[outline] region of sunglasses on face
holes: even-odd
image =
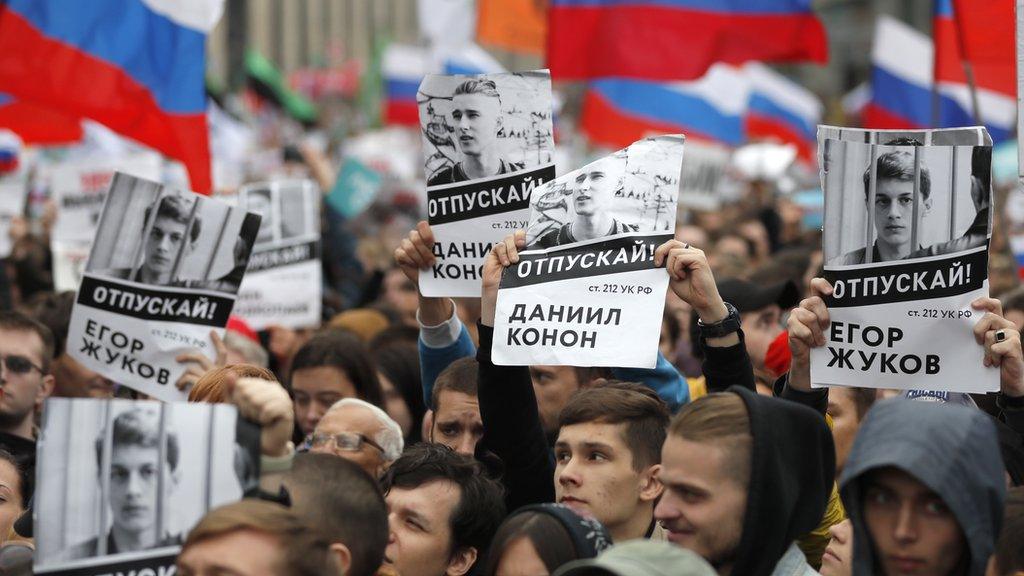
[[[19,355],[0,355],[0,360],[2,360],[5,369],[14,374],[24,375],[30,372],[34,369],[42,373],[45,373],[42,367],[35,364],[26,357]]]
[[[334,447],[340,450],[355,452],[362,449],[363,444],[369,445],[382,453],[384,452],[383,448],[376,442],[361,434],[349,432],[335,434],[315,433],[310,436],[309,443],[311,447],[322,447],[333,443]]]

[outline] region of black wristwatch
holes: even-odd
[[[717,323],[707,324],[698,318],[698,324],[702,338],[720,338],[739,331],[741,324],[740,315],[738,311],[733,305],[728,302],[724,302],[726,308],[728,313],[727,317]]]

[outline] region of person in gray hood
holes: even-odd
[[[895,398],[876,404],[868,414],[856,438],[840,482],[841,496],[854,528],[853,574],[982,576],[1000,531],[1006,488],[996,429],[989,417],[977,409],[957,405],[924,403]]]

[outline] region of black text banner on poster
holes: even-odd
[[[185,322],[189,324],[222,327],[226,324],[234,302],[234,298],[211,294],[197,294],[193,292],[155,290],[129,284],[88,276],[83,277],[77,300],[78,304],[105,311],[120,314],[127,314],[136,319],[172,322]]]
[[[565,249],[538,253],[521,253],[519,263],[504,269],[500,288],[515,288],[563,280],[651,269],[654,251],[662,244],[672,238],[670,234],[638,236],[633,235],[611,239],[595,243],[575,244]]]
[[[319,259],[320,255],[320,241],[306,242],[290,246],[286,246],[253,253],[250,258],[247,268],[247,272],[255,272],[288,265]]]
[[[431,225],[436,225],[467,220],[529,208],[530,199],[533,189],[555,178],[555,165],[548,165],[529,172],[516,172],[507,176],[483,182],[477,181],[436,190],[432,188],[428,193],[428,217]]]
[[[142,554],[148,557],[128,560],[117,560],[113,561],[109,558],[97,558],[92,565],[69,568],[35,568],[34,573],[38,575],[59,576],[175,576],[176,572],[177,546],[170,552],[149,551]]]
[[[826,300],[827,307],[834,308],[863,306],[942,298],[959,295],[981,289],[987,277],[987,245],[973,252],[927,260],[900,261],[866,267],[825,270],[824,276],[833,286],[834,294]]]

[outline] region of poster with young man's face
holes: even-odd
[[[211,330],[223,330],[245,273],[259,225],[259,217],[213,199],[119,173],[112,179],[72,314],[68,340],[68,352],[88,368],[117,382],[166,401],[184,400],[188,392],[174,385],[188,366],[175,360],[178,355],[197,351],[214,358]]]
[[[998,388],[997,372],[983,367],[983,349],[975,344],[972,329],[981,316],[972,310],[971,301],[988,294],[987,261],[992,219],[991,140],[984,127],[929,131],[873,131],[828,127],[819,128],[819,155],[825,200],[823,233],[824,277],[832,283],[835,291],[828,301],[831,321],[826,346],[812,351],[812,379],[816,385],[843,385],[894,388],[921,388],[921,377],[927,377],[929,389],[982,392]]]
[[[682,168],[684,139],[680,134],[645,139],[536,188],[530,198],[531,214],[526,232],[527,250],[520,253],[520,262],[504,269],[498,293],[493,356],[495,364],[599,366],[650,368],[655,367],[668,275],[653,266],[654,250],[673,236]]]
[[[420,291],[427,296],[478,297],[480,293],[480,266],[491,245],[513,231],[527,226],[530,191],[554,178],[551,82],[547,71],[475,75],[428,75],[421,84],[417,95],[424,152],[428,219],[435,237],[435,266],[420,273]]]
[[[67,574],[144,573],[144,569],[161,574],[164,566],[173,566],[175,556],[189,529],[212,507],[235,500],[252,491],[258,472],[258,431],[253,424],[240,420],[234,406],[140,401],[59,398],[47,401],[40,445],[35,505],[36,574]]]

